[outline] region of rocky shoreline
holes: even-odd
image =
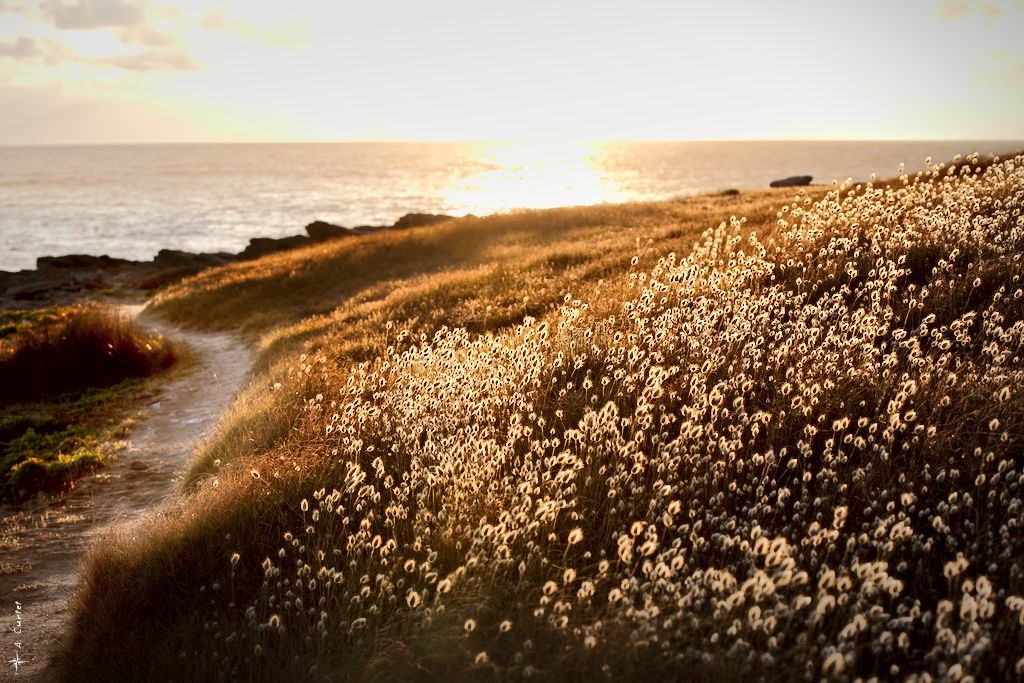
[[[143,295],[211,267],[255,259],[265,255],[332,240],[349,238],[386,230],[413,228],[450,220],[452,216],[411,212],[403,216],[390,226],[360,226],[349,228],[317,220],[306,226],[306,234],[279,238],[253,238],[242,252],[194,253],[163,248],[151,261],[139,261],[101,256],[76,254],[38,258],[36,269],[12,272],[0,271],[0,309],[27,309],[70,304],[86,298],[114,295]]]

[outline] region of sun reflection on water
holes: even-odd
[[[443,193],[444,204],[478,214],[523,208],[544,208],[626,201],[628,197],[605,169],[606,151],[597,143],[496,143],[482,144],[474,151],[475,163],[465,168],[453,170]]]

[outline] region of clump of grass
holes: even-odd
[[[651,260],[646,241],[618,243],[626,277],[586,276],[614,235],[569,260],[580,289],[507,327],[446,326],[441,313],[419,328],[430,304],[383,296],[353,301],[303,327],[306,353],[280,356],[250,392],[287,417],[288,428],[219,464],[210,482],[147,530],[111,539],[90,556],[67,656],[69,678],[162,678],[274,680],[519,679],[719,680],[1012,679],[1024,674],[1024,405],[1017,396],[1024,383],[1024,156],[980,167],[971,160],[876,184],[838,185],[824,194],[789,193],[784,205],[748,221],[728,216],[684,251],[670,247]],[[352,360],[354,340],[330,321],[364,324],[376,335],[371,352]],[[655,250],[684,235],[684,226],[647,225]],[[442,300],[428,277],[415,283],[427,301]],[[238,293],[246,278],[236,271],[224,290]],[[216,297],[215,285],[180,296]],[[413,319],[391,319],[394,310],[417,311]],[[114,630],[122,635],[122,648],[108,647]]]
[[[71,430],[71,434],[62,434],[60,439],[42,437],[32,431],[26,432],[8,452],[0,466],[6,474],[0,489],[0,498],[18,500],[40,491],[58,492],[71,481],[93,470],[105,460],[104,445],[93,433],[79,434],[80,430]]]
[[[135,327],[127,317],[111,310],[93,306],[82,306],[62,310],[55,318],[22,330],[0,341],[0,405],[30,401],[91,388],[112,386],[128,378],[149,376],[172,365],[175,359],[173,348],[161,337],[144,334]]]

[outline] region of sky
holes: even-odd
[[[476,0],[287,2],[118,0],[0,0],[0,144],[382,140],[1024,139],[1024,0],[859,0],[855,2],[728,0],[615,0]]]

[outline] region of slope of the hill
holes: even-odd
[[[213,463],[261,452],[287,435],[305,399],[318,393],[296,358],[323,350],[338,363],[358,362],[382,356],[402,328],[408,336],[431,335],[443,327],[464,329],[477,334],[512,328],[526,316],[543,317],[558,309],[567,291],[613,313],[626,295],[632,258],[640,260],[635,269],[653,266],[659,255],[673,251],[685,253],[708,226],[743,215],[751,228],[763,233],[775,231],[780,205],[797,195],[793,190],[698,196],[665,203],[576,207],[465,219],[410,231],[388,232],[324,244],[205,273],[180,284],[158,298],[153,307],[158,314],[185,325],[214,330],[241,330],[259,343],[258,365],[267,371],[263,379],[240,399],[220,432],[193,465],[189,483],[213,472]],[[265,389],[280,384],[276,393]]]
[[[262,334],[266,368],[194,469],[195,494],[143,535],[115,540],[93,553],[68,652],[75,676],[347,680],[543,678],[553,680],[632,679],[1011,678],[1024,672],[1024,447],[1024,358],[1024,219],[1024,157],[979,168],[971,163],[873,186],[836,188],[816,201],[795,193],[762,196],[738,211],[712,197],[675,204],[556,211],[444,224],[406,243],[378,240],[318,248],[199,277],[166,295],[157,308],[170,316]],[[116,631],[124,647],[106,647]]]

